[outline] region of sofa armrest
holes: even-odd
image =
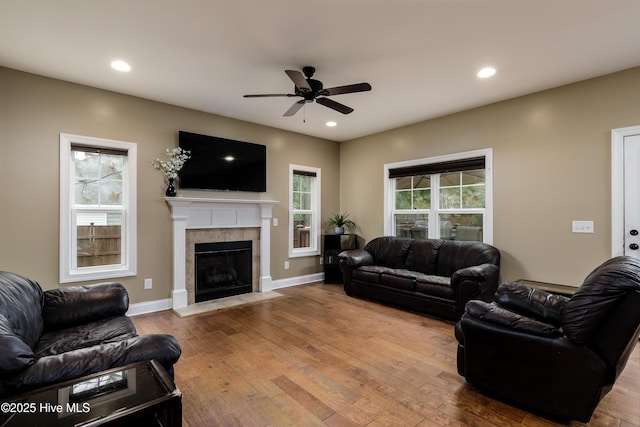
[[[494,303],[489,303],[478,300],[471,300],[466,304],[465,315],[474,318],[513,330],[542,337],[550,337],[550,338],[563,336],[561,330],[549,324],[537,320],[508,310]]]
[[[562,310],[570,298],[560,295],[553,294],[542,290],[533,289],[524,285],[513,282],[508,282],[499,286],[495,295],[495,301],[502,306],[508,309],[543,322],[550,323],[558,327],[561,325],[561,318]]]
[[[464,313],[465,305],[469,300],[476,299],[486,301],[492,301],[498,285],[499,268],[497,265],[488,263],[459,269],[453,273],[451,279],[451,285],[455,292],[458,318]]]
[[[460,269],[454,272],[452,276],[452,283],[457,282],[465,278],[475,280],[482,282],[488,281],[493,282],[497,282],[499,270],[498,265],[486,263],[486,264],[472,266]]]
[[[56,330],[119,315],[124,315],[128,309],[129,303],[128,294],[124,286],[118,283],[102,283],[91,285],[70,287],[44,291],[43,321],[46,330]]]
[[[33,350],[26,344],[22,338],[16,335],[10,323],[6,317],[0,314],[0,349],[0,375],[9,374],[21,370],[35,362],[35,356]]]
[[[34,364],[14,375],[2,379],[3,387],[10,392],[16,392],[81,377],[108,369],[146,360],[158,360],[173,378],[173,365],[180,357],[181,349],[173,336],[161,334],[152,334],[132,338],[125,340],[105,343],[98,345],[40,358]]]
[[[343,251],[338,254],[339,266],[343,276],[343,283],[344,289],[347,295],[352,295],[351,283],[353,271],[354,270],[361,266],[368,265],[373,265],[374,261],[373,256],[367,251],[363,249],[353,249],[349,250]]]
[[[373,265],[374,261],[373,256],[367,251],[363,249],[354,249],[350,250],[343,251],[338,254],[339,262],[341,269],[347,268],[354,269],[360,266],[367,265]]]

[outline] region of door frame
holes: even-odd
[[[612,195],[611,206],[612,223],[611,226],[611,251],[612,257],[624,255],[624,235],[625,231],[624,216],[624,141],[625,137],[640,134],[640,125],[614,129],[611,132],[611,191]]]

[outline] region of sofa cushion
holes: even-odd
[[[35,346],[42,332],[43,328],[42,310],[43,304],[43,293],[41,288],[37,282],[13,273],[5,272],[0,272],[0,315],[3,315],[11,326],[13,333],[27,344],[31,349]]]
[[[443,241],[440,247],[438,257],[438,264],[436,274],[440,276],[450,276],[456,271],[463,268],[489,263],[490,264],[499,265],[500,257],[499,251],[495,247],[480,242],[468,241]]]
[[[55,383],[140,361],[156,360],[161,363],[171,378],[173,378],[173,364],[177,362],[181,352],[180,346],[173,336],[162,334],[150,334],[122,340],[116,340],[89,347],[40,358],[31,366],[3,380],[3,385],[11,394],[15,394],[21,390],[37,387],[47,384]],[[150,425],[143,422],[139,426]]]
[[[592,338],[600,326],[603,320],[619,303],[629,292],[640,291],[640,260],[629,257],[617,257],[609,260],[597,268],[587,277],[582,285],[565,305],[562,314],[562,326],[566,336],[576,343],[586,343]]]
[[[441,240],[432,239],[430,240],[414,240],[409,250],[406,262],[406,268],[410,270],[419,272],[430,275],[436,273],[437,269],[438,253],[443,241]]]
[[[8,374],[18,371],[34,363],[36,358],[31,348],[21,339],[14,333],[10,323],[3,315],[0,315],[0,349],[0,374]]]
[[[394,272],[392,268],[382,266],[374,265],[369,266],[362,266],[353,271],[352,276],[354,280],[364,281],[375,284],[379,284],[381,281],[381,275],[384,273],[389,273]]]
[[[364,249],[372,255],[376,265],[392,268],[404,268],[407,257],[412,241],[410,238],[403,238],[388,236],[375,238],[365,245]]]
[[[419,273],[403,269],[394,269],[394,270],[381,274],[381,284],[398,289],[410,291],[415,291],[415,283],[416,277]]]
[[[86,348],[104,343],[115,341],[125,340],[136,336],[135,328],[131,320],[125,316],[118,316],[110,318],[104,319],[64,329],[44,332],[34,351],[37,358],[59,354],[82,348]]]
[[[431,275],[419,275],[416,279],[416,291],[421,293],[451,300],[455,300],[455,294],[454,290],[451,286],[451,279],[447,277]]]

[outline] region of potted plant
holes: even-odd
[[[348,218],[350,214],[346,212],[344,213],[339,213],[335,214],[328,218],[327,222],[326,222],[328,226],[335,225],[335,233],[339,235],[344,234],[345,229],[352,230],[356,228],[355,222]]]

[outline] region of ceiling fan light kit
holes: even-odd
[[[302,72],[295,70],[285,70],[285,72],[294,83],[294,94],[256,94],[244,95],[245,98],[270,97],[301,97],[302,99],[294,103],[283,115],[285,117],[293,116],[297,112],[307,103],[311,103],[315,102],[329,108],[344,114],[348,114],[354,111],[352,108],[328,98],[330,96],[359,92],[370,91],[372,87],[369,83],[360,83],[324,89],[322,81],[312,79],[315,72],[315,68],[310,66],[304,66]]]

